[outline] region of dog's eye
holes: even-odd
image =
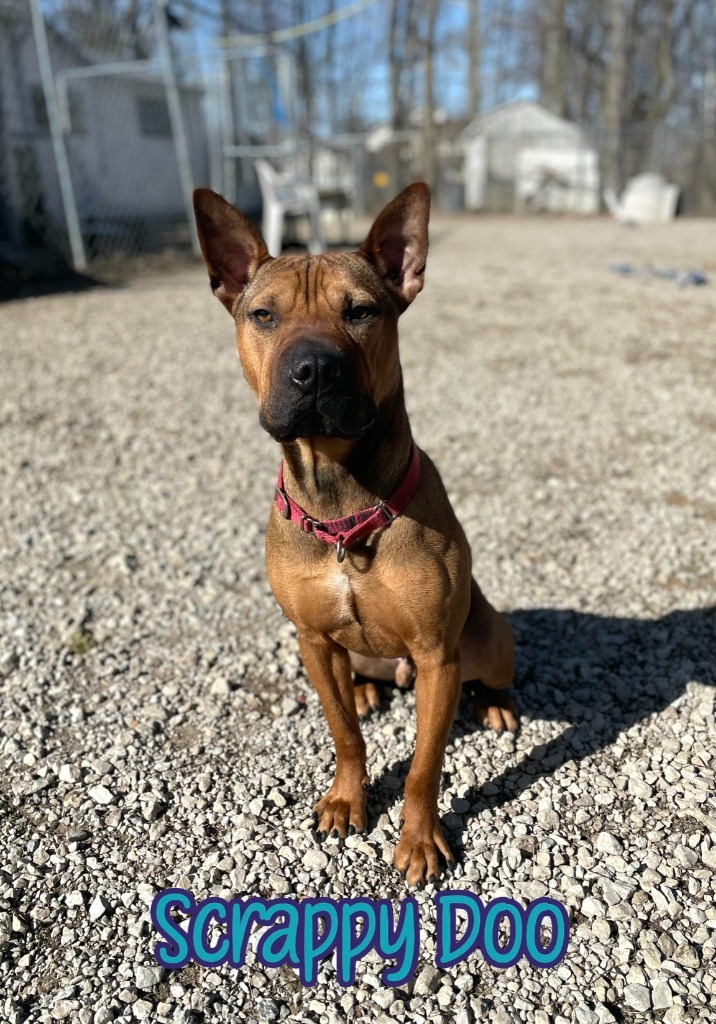
[[[367,321],[376,315],[377,311],[376,307],[365,305],[359,305],[351,308],[348,315],[348,319],[352,321]]]
[[[253,311],[250,315],[251,319],[262,325],[268,325],[274,323],[274,318],[270,311],[262,308]]]

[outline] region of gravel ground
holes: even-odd
[[[242,972],[191,966],[167,975],[154,965],[148,907],[157,889],[180,884],[197,895],[406,896],[404,883],[391,867],[402,787],[414,738],[414,694],[395,694],[388,709],[366,723],[373,819],[369,836],[318,847],[309,829],[311,807],[330,782],[334,754],[320,709],[301,669],[293,632],[273,603],[263,572],[263,534],[279,453],[260,429],[234,353],[230,324],[198,268],[120,288],[17,302],[0,309],[2,348],[0,735],[0,1018],[3,1022],[234,1021],[518,1022],[713,1021],[716,974],[714,723],[716,452],[716,268],[713,221],[629,231],[607,222],[489,219],[435,222],[427,290],[403,320],[402,349],[415,436],[437,461],[473,546],[478,579],[494,604],[509,610],[519,643],[518,699],[524,722],[517,738],[479,733],[464,700],[447,750],[441,808],[459,863],[443,885],[528,901],[546,893],[567,904],[573,922],[570,949],[561,966],[545,973],[522,962],[503,972],[487,966],[478,954],[448,973],[435,971],[432,887],[418,894],[424,929],[418,975],[402,990],[382,988],[376,960],[359,963],[355,987],[338,987],[333,963],[323,964],[316,988],[303,990],[292,969],[264,970],[252,956]],[[712,284],[681,290],[668,280],[616,277],[607,265],[620,261],[706,270]]]

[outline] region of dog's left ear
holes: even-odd
[[[368,235],[359,251],[372,265],[398,302],[401,312],[410,304],[423,287],[428,245],[428,224],[430,208],[430,191],[425,183],[414,183],[404,190],[383,209],[374,222]]]
[[[232,315],[237,300],[260,265],[271,257],[261,237],[249,220],[219,195],[211,189],[196,189],[193,197],[198,236],[202,252],[208,271],[213,292]]]

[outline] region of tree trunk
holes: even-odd
[[[404,48],[399,45],[400,10],[400,0],[391,0],[390,15],[389,42],[390,91],[390,105],[391,127],[395,130],[401,127],[402,118],[400,90]]]
[[[481,105],[481,69],[482,57],[480,0],[470,0],[469,7],[468,50],[469,84],[469,115],[474,118],[479,114]]]
[[[545,0],[542,9],[540,85],[540,100],[543,106],[560,117],[565,116],[565,58],[566,42],[565,19],[565,0]]]
[[[424,172],[427,183],[433,188],[437,188],[437,152],[434,116],[434,56],[435,42],[436,0],[425,0],[426,20],[426,28],[424,62],[424,114],[423,137]]]
[[[625,31],[626,27],[625,0],[609,0],[609,59],[606,70],[604,100],[604,122],[605,136],[603,149],[604,155],[604,184],[618,195],[622,187],[621,152],[621,137],[622,109],[625,75]]]

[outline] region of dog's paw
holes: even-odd
[[[378,711],[382,708],[381,691],[380,683],[366,680],[365,682],[357,683],[354,687],[356,709],[358,714],[359,718],[365,718],[374,711]]]
[[[507,731],[516,732],[519,727],[519,717],[515,703],[508,691],[500,691],[488,688],[481,684],[476,684],[474,692],[474,713],[478,725],[499,732]]]
[[[438,881],[442,873],[441,862],[441,854],[448,866],[454,862],[454,858],[444,837],[436,814],[420,824],[412,825],[405,821],[394,856],[394,865],[410,886],[416,885],[421,887],[427,883]]]
[[[361,785],[358,790],[353,792],[332,787],[329,791],[314,807],[315,829],[321,839],[329,837],[345,838],[350,834],[367,831],[366,793]]]

